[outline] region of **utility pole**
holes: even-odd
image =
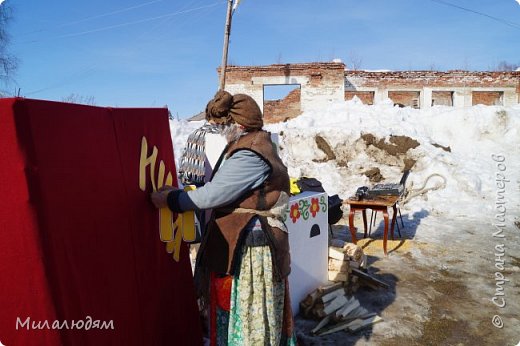
[[[219,90],[224,90],[225,86],[225,79],[227,63],[228,52],[230,32],[231,31],[232,9],[234,0],[228,0],[227,5],[227,11],[225,28],[224,41],[222,59],[220,74],[220,79]]]

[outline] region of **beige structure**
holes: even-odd
[[[264,97],[263,92],[264,86],[271,85],[300,85],[301,112],[321,106],[327,102],[344,99],[344,77],[345,65],[342,63],[310,63],[308,64],[292,64],[260,66],[228,66],[226,74],[226,90],[232,93],[245,93],[253,97],[263,109]]]
[[[520,91],[520,72],[486,72],[452,71],[445,72],[431,71],[370,72],[366,71],[345,71],[345,85],[346,95],[351,97],[358,92],[370,94],[374,103],[380,102],[388,97],[396,103],[417,108],[426,108],[435,105],[442,105],[458,107],[465,107],[478,104],[491,105],[503,105],[508,106],[518,104]]]
[[[437,105],[464,107],[480,104],[489,105],[514,105],[520,103],[520,72],[486,72],[452,71],[443,72],[435,71],[405,71],[389,72],[355,71],[346,70],[343,63],[332,62],[328,63],[280,64],[264,66],[228,66],[226,74],[226,89],[232,93],[245,93],[251,95],[263,109],[264,101],[264,86],[275,85],[300,85],[300,95],[291,94],[288,102],[280,102],[280,107],[297,108],[290,102],[300,102],[299,108],[302,112],[325,106],[332,101],[347,100],[357,96],[366,104],[376,104],[388,98],[396,104],[418,108],[425,108]]]

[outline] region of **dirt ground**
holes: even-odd
[[[458,345],[520,345],[520,230],[513,222],[504,233],[504,238],[494,238],[492,221],[472,220],[467,218],[449,219],[442,215],[433,215],[425,212],[410,214],[403,212],[405,228],[401,230],[402,238],[388,243],[389,255],[385,257],[382,248],[383,226],[380,220],[370,238],[359,241],[369,259],[369,272],[390,285],[389,289],[360,288],[355,295],[366,309],[379,314],[383,321],[353,335],[343,331],[320,337],[312,336],[309,332],[318,322],[296,317],[297,336],[301,345]],[[333,232],[335,237],[351,239],[343,220],[343,225],[334,226]],[[495,265],[497,246],[505,262],[503,270]],[[493,317],[496,324],[503,322],[502,328],[493,326]],[[494,296],[499,305],[506,304],[501,308],[492,302]],[[358,232],[358,240],[363,235]],[[356,220],[357,225],[361,224],[360,220]]]

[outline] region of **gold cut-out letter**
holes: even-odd
[[[166,251],[172,255],[174,260],[178,262],[180,258],[180,252],[182,240],[189,241],[195,240],[195,235],[194,215],[193,211],[184,213],[178,215],[177,219],[173,223],[173,212],[167,207],[159,209],[159,226],[160,240],[166,243]],[[161,159],[156,178],[155,173],[155,167],[158,154],[158,149],[154,145],[151,155],[148,157],[148,143],[144,135],[141,142],[141,150],[139,168],[139,186],[142,191],[146,191],[147,183],[146,179],[147,177],[146,172],[149,165],[150,172],[150,179],[153,191],[156,191],[165,185],[172,186],[173,182],[173,177],[171,172],[166,173],[165,164]],[[187,187],[186,191],[194,188],[192,187]]]
[[[142,191],[146,191],[146,168],[149,164],[150,168],[150,179],[152,183],[152,187],[153,191],[157,191],[156,185],[154,180],[155,176],[155,164],[157,157],[158,153],[158,149],[154,145],[151,156],[147,156],[148,152],[148,146],[147,142],[146,137],[143,136],[141,144],[141,151],[139,169],[139,186]]]
[[[173,218],[173,214],[171,210],[167,207],[159,209],[159,223],[160,237],[161,241],[165,242],[172,241],[174,232]],[[173,179],[171,172],[169,172],[166,178],[165,185],[172,185]],[[158,185],[160,184],[162,187],[161,178]],[[161,168],[158,170],[161,171]]]

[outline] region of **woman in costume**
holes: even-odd
[[[189,210],[214,209],[203,237],[197,258],[196,279],[202,306],[208,310],[211,345],[296,345],[294,334],[287,278],[290,272],[290,259],[287,229],[282,221],[283,215],[287,209],[289,194],[289,177],[286,168],[279,157],[268,132],[262,130],[263,122],[259,106],[250,96],[242,94],[232,95],[225,91],[219,91],[206,107],[206,117],[208,121],[219,125],[228,142],[220,160],[215,167],[211,181],[194,191],[185,191],[168,187],[152,194],[152,200],[157,208],[168,206],[171,210],[178,213]]]

